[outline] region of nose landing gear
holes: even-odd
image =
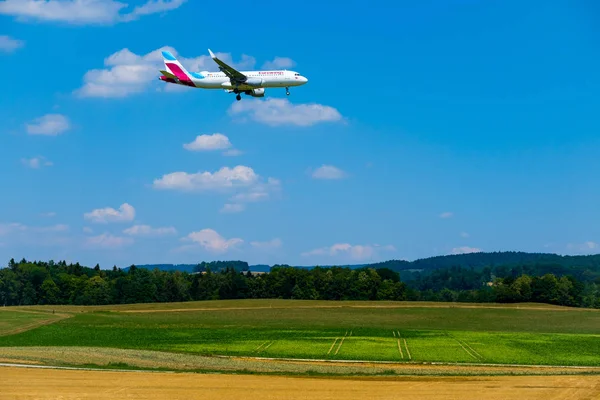
[[[290,95],[289,89],[290,88],[286,87],[286,95],[290,96],[288,95]]]
[[[241,95],[239,94],[236,95],[236,100],[239,101],[241,100]]]

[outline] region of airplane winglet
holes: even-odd
[[[208,50],[210,55],[212,59],[216,59],[216,57],[213,52],[209,49]]]
[[[176,59],[170,51],[166,50],[161,52],[164,59],[171,61],[176,61]]]

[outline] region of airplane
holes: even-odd
[[[235,93],[237,102],[241,100],[241,93],[254,97],[264,97],[266,88],[286,88],[286,95],[290,95],[289,87],[300,86],[308,82],[307,78],[294,71],[282,70],[254,71],[239,71],[228,65],[218,58],[208,49],[210,56],[217,64],[221,72],[211,72],[207,71],[195,72],[188,72],[170,51],[162,51],[163,60],[165,65],[165,70],[160,70],[161,75],[158,80],[169,83],[204,89],[222,89],[229,93]]]

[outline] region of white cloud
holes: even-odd
[[[467,246],[463,246],[461,247],[457,247],[452,249],[452,254],[465,254],[481,252],[482,251],[481,249]]]
[[[238,187],[247,187],[258,183],[259,177],[252,168],[245,166],[239,165],[233,168],[224,167],[213,173],[207,171],[195,173],[177,172],[164,175],[162,178],[154,180],[153,185],[154,189],[189,191],[216,190],[226,189]]]
[[[221,208],[220,212],[223,213],[236,213],[241,212],[245,210],[245,206],[244,204],[232,203],[227,203]]]
[[[230,198],[231,203],[226,204],[221,211],[224,212],[239,212],[245,209],[244,203],[252,203],[269,200],[274,193],[278,193],[280,190],[280,181],[273,178],[268,178],[267,182],[257,184],[250,188],[246,192],[238,193]]]
[[[269,241],[263,242],[256,241],[250,242],[251,246],[255,248],[260,250],[267,251],[277,249],[281,247],[282,243],[281,239],[277,238],[273,239]]]
[[[88,213],[84,213],[84,218],[93,222],[99,223],[120,222],[132,221],[135,217],[135,208],[127,203],[125,203],[120,206],[118,210],[108,207],[100,209],[96,209]]]
[[[21,40],[11,38],[10,36],[4,35],[0,35],[0,52],[11,53],[20,48],[24,46],[25,42]]]
[[[144,55],[138,55],[125,48],[114,53],[104,60],[105,69],[94,69],[87,72],[84,76],[84,85],[75,91],[76,96],[85,97],[120,98],[135,94],[144,92],[153,85],[160,90],[166,90],[172,92],[181,92],[188,88],[182,88],[182,90],[171,90],[167,88],[179,88],[179,86],[158,81],[159,70],[165,68],[161,52],[167,50],[177,57],[181,64],[190,71],[209,70],[217,70],[216,65],[209,54],[193,58],[180,57],[174,49],[168,45],[154,50]],[[229,53],[215,53],[219,58],[231,65],[238,68],[251,68],[255,63],[254,58],[243,54],[240,61],[235,63]]]
[[[85,241],[86,246],[91,247],[110,249],[118,248],[130,245],[134,242],[132,238],[115,236],[107,233],[103,233],[103,234],[96,236],[86,238]]]
[[[70,123],[67,117],[60,114],[48,114],[43,116],[32,121],[32,123],[26,125],[27,132],[32,135],[42,135],[55,136],[65,132],[70,128]]]
[[[194,242],[203,248],[212,252],[222,253],[235,247],[243,242],[243,240],[239,238],[226,239],[214,230],[212,229],[203,229],[203,230],[191,233],[182,240]]]
[[[167,174],[153,182],[153,187],[158,190],[172,190],[186,192],[195,192],[210,191],[220,193],[235,192],[225,206],[220,211],[224,213],[240,212],[246,208],[239,203],[246,203],[266,200],[271,198],[272,194],[280,192],[280,181],[269,176],[266,181],[256,173],[252,168],[240,165],[233,168],[224,167],[214,172],[207,171],[194,173],[178,172]]]
[[[205,134],[197,136],[193,142],[182,145],[186,150],[195,151],[203,151],[220,150],[229,149],[232,145],[227,136],[219,133],[216,133],[211,135]]]
[[[469,233],[465,232],[461,232],[460,235],[461,237],[466,238],[470,237]]]
[[[172,10],[181,6],[187,0],[149,0],[145,4],[136,7],[130,12],[123,12],[130,6],[126,3],[115,0],[5,0],[0,3],[0,14],[8,15],[16,17],[18,21],[27,21],[31,20],[53,22],[62,22],[77,25],[95,24],[100,25],[106,25],[135,20],[142,16]]]
[[[262,69],[268,70],[279,69],[287,69],[291,68],[297,64],[291,59],[286,57],[280,57],[276,56],[272,61],[268,61],[263,64]]]
[[[164,12],[176,9],[180,7],[186,0],[151,0],[141,6],[137,6],[130,15],[132,16],[125,19],[132,20],[138,18],[136,17],[147,15]]]
[[[342,120],[342,116],[336,109],[332,107],[314,103],[294,105],[286,99],[269,98],[265,100],[257,100],[236,102],[229,108],[229,114],[233,116],[244,115],[248,115],[254,121],[272,126],[288,125],[305,126],[311,126],[318,123],[327,122],[336,122]]]
[[[355,260],[366,260],[378,258],[381,251],[388,251],[392,252],[397,250],[393,246],[389,245],[385,246],[381,246],[376,244],[372,245],[353,245],[346,243],[339,243],[328,247],[324,247],[305,252],[300,255],[305,256],[341,256]]]
[[[42,166],[52,166],[53,164],[52,162],[48,161],[43,157],[34,157],[30,159],[21,159],[21,162],[26,166],[33,169],[38,169]]]
[[[440,214],[439,217],[443,219],[447,219],[453,217],[454,214],[451,212],[444,212]]]
[[[131,227],[124,230],[123,233],[132,236],[162,236],[176,234],[177,232],[174,227],[167,227],[153,228],[148,225],[135,225]]]
[[[340,169],[334,166],[330,165],[323,165],[318,168],[312,173],[312,177],[316,179],[328,179],[326,180],[341,179],[346,177],[346,173]]]
[[[89,227],[83,227],[83,232],[89,234],[93,233],[93,230]]]

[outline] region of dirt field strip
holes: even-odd
[[[289,400],[312,399],[345,400],[360,399],[385,400],[397,397],[398,392],[404,400],[428,399],[439,400],[459,399],[464,400],[498,400],[502,399],[537,400],[559,399],[580,400],[598,399],[600,395],[600,376],[532,376],[488,377],[390,377],[368,378],[297,378],[293,377],[187,373],[91,371],[1,367],[0,398],[70,399],[89,398],[104,400],[119,398],[153,400],[163,399],[188,400],[204,399],[227,400],[239,398],[267,400],[284,399]]]
[[[328,352],[327,353],[328,356],[334,347],[339,338],[337,337],[336,337]]]
[[[150,368],[163,368],[171,371],[202,370],[230,372],[239,370],[267,373],[273,372],[293,374],[298,373],[303,374],[310,371],[323,373],[365,375],[384,375],[393,369],[397,374],[408,375],[512,375],[573,375],[590,374],[600,377],[600,367],[514,365],[510,364],[494,365],[479,363],[450,363],[393,361],[381,362],[349,360],[279,358],[254,356],[203,356],[143,350],[133,350],[87,347],[0,347],[0,358],[4,363],[21,364],[43,364],[46,369],[55,366],[77,367],[86,369],[92,365],[112,369],[110,365],[116,363],[126,363],[129,369]]]
[[[338,347],[337,348],[335,353],[333,354],[336,355],[337,355],[342,345],[344,340],[348,334],[347,330],[344,336],[341,340]]]

